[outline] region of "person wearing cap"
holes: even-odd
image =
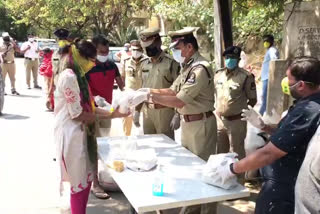
[[[304,160],[310,161],[307,150],[310,145],[309,149],[314,148],[310,141],[315,134],[320,124],[320,74],[319,70],[320,66],[320,61],[316,58],[308,56],[302,56],[294,59],[289,65],[286,71],[287,79],[287,86],[283,88],[283,92],[290,95],[296,99],[286,114],[277,125],[266,124],[262,119],[260,114],[253,109],[243,110],[243,117],[252,125],[271,135],[267,144],[241,160],[230,163],[215,172],[216,179],[226,180],[231,179],[238,174],[251,170],[260,169],[263,179],[263,184],[256,201],[255,214],[268,214],[319,213],[318,210],[314,212],[305,210],[306,205],[309,209],[311,201],[299,201],[300,208],[305,209],[301,212],[295,209],[295,200],[303,200],[301,197],[295,198],[295,187],[300,189],[300,193],[304,191],[308,194],[312,194],[315,189],[309,186],[304,186],[310,184],[307,178],[301,181],[298,175]],[[315,176],[319,175],[319,167],[311,164],[307,168],[307,173],[311,173],[311,183],[315,184],[319,187],[319,180]]]
[[[2,75],[4,83],[5,83],[6,75],[8,74],[10,79],[11,87],[11,93],[14,95],[19,95],[15,87],[15,76],[16,72],[15,57],[14,55],[15,51],[20,52],[20,49],[10,37],[10,35],[6,32],[2,34],[3,44],[0,45],[0,54],[2,58],[2,65],[1,63],[2,71]]]
[[[73,39],[72,40],[70,32],[66,29],[62,28],[58,28],[60,29],[55,30],[53,34],[58,38],[58,43],[59,49],[53,52],[52,59],[52,75],[51,82],[46,105],[52,107],[50,108],[54,109],[54,97],[55,85],[58,81],[60,67],[64,67],[64,63],[59,60],[65,55],[69,53],[69,48],[71,44]]]
[[[180,67],[178,63],[169,55],[163,52],[161,48],[162,42],[159,33],[160,32],[159,28],[149,28],[139,33],[140,37],[141,45],[144,49],[147,56],[141,63],[141,68],[143,83],[143,87],[148,88],[160,89],[163,88],[169,88],[177,78],[179,74]],[[161,105],[154,103],[148,102],[144,104],[143,113],[143,126],[144,134],[164,134],[174,140],[174,130],[169,126],[172,120],[175,113],[174,108]]]
[[[262,88],[262,101],[261,106],[259,112],[262,116],[264,114],[266,110],[267,100],[268,81],[269,75],[269,69],[270,61],[273,60],[279,59],[279,52],[275,46],[274,48],[274,37],[271,35],[267,35],[263,36],[263,42],[264,48],[268,49],[267,50],[266,55],[265,53],[264,60],[262,66],[261,74]]]
[[[31,72],[33,77],[34,88],[38,89],[42,89],[41,88],[38,84],[38,77],[39,57],[39,50],[38,43],[34,38],[33,34],[29,34],[28,37],[28,41],[24,42],[21,47],[21,51],[25,52],[24,53],[25,62],[24,62],[26,70],[26,79],[27,89],[31,89],[30,83],[31,77]]]
[[[251,73],[238,66],[240,59],[241,48],[236,46],[227,47],[223,54],[225,61],[225,67],[216,71],[215,78],[216,115],[217,115],[218,134],[217,149],[217,153],[221,153],[234,152],[238,154],[240,159],[245,157],[244,140],[246,136],[247,126],[247,122],[241,120],[242,109],[247,109],[248,105],[253,107],[257,101],[255,78]]]
[[[143,54],[143,49],[141,46],[140,42],[137,40],[133,40],[130,42],[131,48],[131,57],[129,57],[124,60],[124,64],[122,68],[121,75],[125,82],[125,86],[127,90],[128,89],[136,90],[142,87],[142,75],[141,68],[140,70],[142,59],[143,61],[145,57]],[[138,107],[137,109],[134,113],[134,118],[131,116],[124,118],[123,119],[123,130],[126,136],[130,136],[131,134],[132,124],[133,120],[134,120],[134,124],[138,127],[140,127],[139,119],[140,117],[140,112]]]
[[[170,47],[172,50],[174,59],[183,66],[178,77],[170,87],[159,89],[153,88],[151,89],[145,88],[138,90],[148,93],[148,102],[173,108],[176,108],[182,119],[181,124],[181,142],[184,147],[202,159],[207,161],[210,155],[216,154],[217,128],[216,119],[213,112],[214,108],[214,87],[213,72],[209,63],[198,51],[199,47],[196,39],[193,34],[195,28],[187,28],[177,31],[172,31],[168,33],[172,40]],[[208,213],[212,214],[216,212],[216,203],[188,207],[186,213]]]

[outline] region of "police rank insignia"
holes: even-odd
[[[187,78],[187,83],[194,84],[195,82],[196,77],[195,73],[191,73],[188,79]]]

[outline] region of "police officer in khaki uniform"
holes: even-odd
[[[15,95],[19,95],[15,88],[15,78],[16,70],[15,61],[15,57],[14,55],[15,51],[20,51],[19,49],[14,42],[13,42],[8,33],[3,33],[2,36],[3,40],[3,44],[0,47],[0,53],[2,57],[3,62],[1,68],[2,66],[2,72],[3,80],[5,83],[6,75],[8,74],[10,79],[11,87],[11,93]]]
[[[145,57],[143,54],[143,49],[141,46],[140,42],[137,40],[133,40],[130,42],[131,48],[131,56],[125,59],[124,62],[121,73],[121,75],[124,80],[125,84],[125,88],[128,89],[136,90],[142,87],[142,75],[141,68],[140,70],[142,59],[143,61]],[[132,127],[133,118],[134,117],[131,116],[123,118],[123,129],[126,136],[130,136]],[[140,126],[139,121],[140,113],[139,111],[135,111],[134,116],[136,126]]]
[[[183,146],[207,162],[210,155],[215,154],[217,137],[217,129],[216,118],[213,113],[214,107],[214,84],[213,73],[209,63],[198,51],[198,44],[196,39],[193,34],[195,28],[186,28],[184,29],[168,33],[172,40],[170,47],[172,50],[174,59],[183,65],[179,76],[170,88],[160,89],[149,89],[149,95],[148,102],[164,105],[170,107],[176,108],[180,114],[182,119],[181,126],[181,141]],[[205,213],[212,214],[216,213],[216,203],[187,207],[185,213],[201,214]],[[140,91],[148,91],[148,89],[140,89]]]
[[[246,136],[247,126],[247,122],[241,120],[242,109],[246,109],[249,105],[253,107],[257,101],[255,80],[254,76],[244,69],[237,67],[240,60],[241,47],[231,46],[224,51],[223,55],[225,58],[225,63],[226,67],[217,71],[215,75],[216,103],[216,113],[218,117],[218,134],[217,153],[235,152],[239,155],[239,159],[245,158],[244,140]]]
[[[141,46],[145,49],[146,54],[148,57],[141,62],[141,68],[143,83],[143,87],[150,88],[158,89],[165,88],[169,88],[173,83],[179,74],[180,67],[178,63],[172,59],[172,57],[162,51],[161,46],[162,42],[159,34],[160,30],[157,28],[150,28],[145,30],[140,33]],[[170,128],[170,124],[172,119],[174,115],[174,109],[162,105],[149,103],[145,103],[143,110],[143,129],[145,134],[158,134],[162,133],[173,139],[174,139],[174,130]]]

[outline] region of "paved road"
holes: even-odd
[[[52,214],[69,213],[68,208],[68,192],[61,198],[59,193],[58,170],[57,164],[53,160],[55,148],[53,142],[53,114],[46,111],[45,105],[44,92],[40,90],[34,89],[28,90],[25,83],[25,71],[23,65],[23,59],[16,59],[17,65],[17,90],[22,94],[19,96],[10,95],[10,83],[8,77],[6,81],[6,90],[9,95],[5,96],[4,114],[0,119],[0,180],[1,186],[0,205],[0,214]],[[109,213],[128,213],[128,203],[125,197],[120,193],[113,193],[111,199],[107,200],[98,200],[91,196],[88,206],[88,214]],[[114,120],[113,127],[121,127],[121,120]],[[121,129],[113,128],[113,135],[121,135]],[[39,77],[40,86],[42,83],[42,77]],[[62,212],[59,207],[63,207]]]

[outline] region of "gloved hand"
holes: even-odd
[[[150,93],[151,89],[149,88],[141,88],[136,91],[138,92],[143,92]]]
[[[236,157],[239,156],[235,153],[229,153],[225,156],[225,160],[224,161],[220,163],[220,167],[217,168],[217,172],[218,176],[220,176],[222,180],[222,183],[226,183],[229,180],[234,177],[236,177],[236,174],[233,173],[230,168],[230,165],[238,161]]]
[[[202,180],[206,183],[226,189],[230,189],[236,186],[237,186],[237,177],[230,169],[230,165],[235,162],[238,161],[236,153],[220,153],[222,154],[212,155],[210,156],[208,161],[204,168],[202,175]]]
[[[244,112],[240,115],[244,118],[240,118],[242,119],[240,120],[247,121],[253,125],[255,127],[261,129],[265,127],[265,124],[263,120],[262,119],[261,115],[257,112],[250,106],[248,106],[248,109],[243,109],[242,112]]]
[[[139,123],[140,116],[140,112],[139,111],[135,111],[133,115],[133,122],[136,127],[140,127],[140,121]]]
[[[148,99],[149,92],[148,94],[148,92],[140,91],[136,91],[129,99],[129,105],[130,107],[134,107],[138,105],[143,102],[147,101]]]
[[[176,130],[180,128],[180,115],[179,113],[175,113],[175,114],[172,119],[170,125],[171,130]]]

